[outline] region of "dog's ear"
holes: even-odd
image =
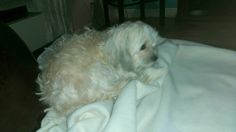
[[[123,52],[122,54],[121,52],[119,59],[120,57],[120,62],[123,69],[127,71],[133,71],[133,67],[132,63],[133,65],[131,54],[130,56],[129,52]]]
[[[106,55],[111,63],[112,63],[118,67],[123,67],[121,68],[127,71],[133,70],[132,69],[133,66],[131,65],[132,63],[132,58],[130,54],[129,53],[128,49],[120,44],[121,42],[118,41],[113,38],[109,38],[111,39],[108,39],[105,45],[104,50],[106,51]]]
[[[111,62],[118,67],[120,67],[125,70],[127,71],[131,71],[133,69],[132,62],[132,58],[130,53],[129,52],[129,45],[127,45],[128,40],[129,38],[129,34],[128,36],[127,32],[122,31],[126,29],[121,29],[114,27],[116,28],[110,29],[110,31],[108,33],[109,36],[106,42],[105,41],[104,50],[105,50],[110,62]]]
[[[109,60],[109,62],[114,64],[117,63],[119,55],[118,48],[120,47],[117,47],[114,43],[114,41],[112,37],[109,37],[106,41],[102,49],[105,53],[106,56]]]

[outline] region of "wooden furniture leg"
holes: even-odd
[[[165,0],[161,0],[159,1],[160,3],[160,22],[159,20],[160,24],[160,25],[164,25],[165,23]]]
[[[118,9],[119,19],[119,23],[125,22],[124,21],[124,9],[123,0],[118,0]]]
[[[106,26],[110,26],[109,14],[108,1],[109,0],[103,0],[103,4],[104,14],[105,24]]]

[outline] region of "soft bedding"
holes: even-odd
[[[236,52],[228,50],[207,46],[203,44],[180,40],[167,40],[158,45],[159,55],[159,59],[156,63],[155,67],[159,69],[160,76],[156,81],[155,85],[145,85],[137,80],[133,80],[125,86],[117,100],[98,102],[78,108],[67,117],[61,117],[53,111],[48,111],[41,124],[41,127],[38,132],[89,132],[236,132]]]

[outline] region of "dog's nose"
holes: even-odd
[[[153,55],[151,58],[152,61],[155,61],[159,58],[155,55]]]

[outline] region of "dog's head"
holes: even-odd
[[[130,71],[135,71],[143,69],[143,68],[151,66],[157,59],[157,54],[153,47],[155,47],[157,43],[158,35],[157,31],[155,30],[150,26],[142,22],[138,21],[139,22],[127,22],[120,25],[116,27],[111,29],[109,32],[111,36],[110,37],[107,42],[106,47],[109,51],[107,52],[111,57],[114,61],[118,61],[125,70]]]

